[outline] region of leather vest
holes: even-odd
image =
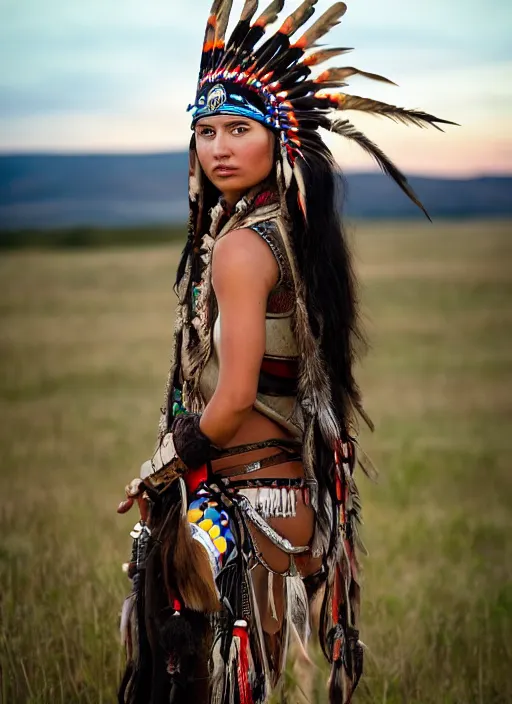
[[[292,275],[282,233],[285,224],[280,215],[279,205],[274,203],[254,210],[234,223],[229,222],[216,233],[214,221],[210,235],[213,241],[205,243],[203,277],[200,285],[192,289],[196,316],[203,319],[203,327],[195,320],[191,321],[196,330],[202,329],[209,340],[205,340],[208,353],[200,369],[188,357],[190,329],[184,328],[184,343],[181,355],[181,374],[184,384],[184,406],[190,410],[187,395],[189,384],[196,387],[196,406],[193,410],[202,411],[212,397],[218,383],[221,324],[220,315],[211,282],[211,260],[215,243],[232,229],[249,228],[258,234],[269,246],[279,266],[279,279],[268,298],[265,321],[266,333],[265,350],[259,377],[257,397],[254,404],[256,410],[280,425],[295,437],[302,437],[302,420],[300,410],[296,403],[296,394],[298,370],[298,351],[294,329],[295,295]],[[190,378],[198,373],[198,379]]]

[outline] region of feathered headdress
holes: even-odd
[[[263,123],[279,135],[283,155],[293,170],[299,191],[302,210],[306,213],[306,194],[302,189],[301,162],[306,161],[311,150],[333,162],[332,156],[317,130],[321,127],[354,141],[375,159],[382,170],[394,179],[407,196],[428,215],[405,177],[381,149],[345,119],[334,118],[334,114],[352,109],[383,116],[402,123],[440,128],[436,123],[457,124],[418,110],[409,110],[366,98],[339,92],[350,76],[357,75],[395,85],[387,78],[352,67],[328,68],[314,77],[311,70],[332,57],[349,52],[350,48],[320,48],[316,42],[340,22],[348,7],[342,2],[336,2],[313,24],[296,39],[294,35],[314,14],[318,0],[305,0],[281,25],[275,34],[260,44],[268,25],[276,21],[285,4],[285,0],[274,0],[253,22],[258,6],[258,0],[246,0],[240,18],[227,42],[225,37],[233,0],[214,0],[207,24],[201,60],[196,101],[189,108],[193,113],[193,125],[202,117],[220,114],[241,115]]]

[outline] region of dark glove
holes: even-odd
[[[220,451],[200,429],[200,414],[187,413],[178,415],[174,420],[171,429],[175,448],[179,457],[186,466],[190,469],[196,469],[205,464],[209,461],[220,456]]]

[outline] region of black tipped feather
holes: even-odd
[[[274,71],[274,80],[277,80],[290,70],[298,61],[303,56],[303,50],[296,48],[289,48],[286,52],[273,58],[269,63],[266,68],[267,71]]]
[[[280,90],[286,90],[295,86],[305,79],[311,72],[309,68],[304,66],[298,65],[300,66],[295,67],[288,73],[283,76],[279,81]]]
[[[324,82],[336,80],[344,80],[354,75],[360,75],[369,79],[397,86],[394,82],[381,75],[360,70],[354,67],[341,67],[339,68],[331,68],[327,69],[323,72],[315,79],[318,84],[323,84]]]
[[[336,56],[347,53],[353,50],[353,48],[345,47],[341,47],[337,48],[329,48],[313,52],[304,58],[302,63],[309,66],[318,65]]]
[[[347,120],[337,120],[331,123],[331,130],[336,133],[347,138],[355,141],[360,147],[374,158],[383,172],[390,176],[410,199],[423,211],[427,218],[431,221],[430,216],[403,174],[378,146],[357,129]]]
[[[338,109],[363,111],[368,113],[386,117],[396,122],[415,125],[419,127],[432,126],[440,131],[444,131],[436,123],[457,125],[457,123],[437,117],[428,113],[413,109],[411,110],[394,106],[386,103],[352,95],[340,94],[336,102]]]
[[[302,4],[288,17],[286,19],[278,32],[286,33],[288,37],[292,36],[296,31],[308,21],[315,11],[314,5],[319,1],[317,0],[304,0]]]
[[[263,29],[269,24],[275,22],[278,18],[279,14],[283,9],[285,0],[273,0],[267,7],[263,12],[257,19],[254,24],[263,28]]]
[[[277,55],[279,56],[289,48],[289,38],[284,34],[280,33],[276,33],[273,37],[269,38],[254,54],[253,59],[258,71],[263,72],[265,69],[267,64]]]
[[[250,23],[258,7],[258,0],[246,0],[238,23],[232,33],[227,44],[227,50],[232,48],[235,52],[247,35],[250,28]]]
[[[344,2],[337,2],[322,15],[299,39],[295,44],[304,50],[313,46],[318,39],[328,33],[333,27],[337,25],[340,18],[345,14],[347,7]]]
[[[258,6],[258,0],[246,0],[240,16],[240,21],[250,21],[253,17],[257,10]]]

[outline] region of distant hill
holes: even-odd
[[[166,224],[184,222],[187,215],[187,182],[188,156],[184,151],[149,155],[0,155],[0,230],[67,228],[80,226],[113,227]],[[433,217],[494,217],[512,215],[512,177],[489,176],[475,179],[452,179],[411,177],[410,182]],[[347,194],[345,211],[350,217],[385,218],[423,217],[390,179],[379,173],[346,174]]]

